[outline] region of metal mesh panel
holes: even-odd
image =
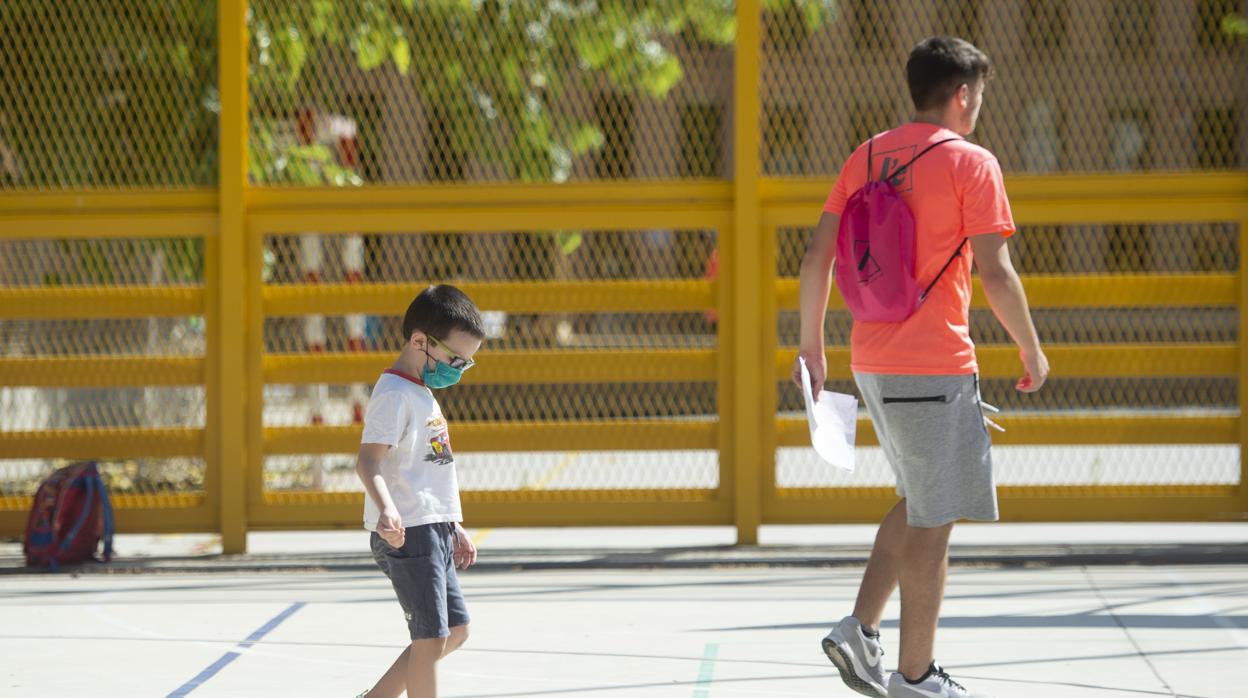
[[[836,20],[813,30],[794,12],[770,12],[765,16],[763,86],[763,172],[772,175],[836,175],[846,155],[869,136],[899,124],[913,113],[903,70],[909,52],[920,40],[935,34],[957,35],[976,44],[993,60],[995,76],[988,86],[975,140],[996,153],[1006,171],[1038,172],[1081,171],[1230,169],[1245,167],[1248,82],[1243,41],[1236,42],[1222,26],[1224,17],[1246,9],[1242,0],[1178,2],[1039,0],[940,0],[936,2],[885,2],[850,0],[837,4]]]
[[[275,235],[265,239],[266,277],[273,288],[305,283],[399,283],[446,279],[453,283],[515,283],[518,294],[548,281],[583,282],[698,280],[705,276],[716,238],[714,231],[687,230],[585,231],[552,232],[391,234],[368,236],[356,241],[341,235]],[[595,383],[549,383],[537,380],[520,384],[479,383],[470,372],[462,384],[437,393],[455,438],[456,424],[610,423],[625,420],[683,420],[714,425],[718,409],[715,383],[702,381],[640,382],[613,380],[606,372]],[[547,447],[535,451],[530,443],[515,453],[456,452],[463,489],[471,490],[548,489],[714,488],[718,483],[717,456],[712,450],[647,450],[644,439],[611,452],[560,451],[557,436]],[[716,347],[716,325],[708,312],[631,312],[621,309],[592,313],[510,313],[482,305],[488,335],[479,358],[484,366],[499,352],[520,351],[593,353],[600,351],[704,350]],[[332,353],[355,350],[376,352],[378,370],[392,362],[403,343],[400,325],[407,299],[384,316],[269,316],[265,322],[265,351],[272,354]],[[365,373],[358,385],[267,385],[264,414],[266,426],[348,425],[360,419],[355,404],[363,401],[376,373]],[[272,489],[358,489],[351,456],[269,456],[265,463],[265,483]]]
[[[140,186],[159,187],[210,184],[216,179],[216,3],[208,0],[107,0],[57,3],[40,0],[8,0],[0,6],[0,136],[0,189]]]
[[[727,151],[732,79],[733,2],[726,0],[616,0],[592,3],[554,3],[542,0],[502,3],[427,3],[393,2],[294,3],[283,0],[258,0],[252,3],[253,143],[260,146],[253,161],[252,175],[263,182],[312,184],[336,179],[342,166],[370,182],[485,181],[546,181],[726,176],[730,164]],[[833,5],[825,0],[781,0],[770,5],[799,7],[816,27],[831,19]]]
[[[1010,242],[1012,255],[1026,285],[1026,274],[1140,274],[1173,275],[1235,272],[1239,263],[1238,227],[1231,224],[1173,224],[1169,225],[1023,226]],[[1054,361],[1052,378],[1040,392],[1025,396],[1014,389],[1015,378],[985,378],[981,384],[984,400],[1003,409],[1005,414],[1100,417],[1125,415],[1232,416],[1239,413],[1238,378],[1233,376],[1063,377],[1061,361]],[[1108,445],[1100,446],[1003,446],[995,449],[1001,484],[1233,484],[1239,481],[1238,446]],[[1106,307],[1032,309],[1035,322],[1044,345],[1108,346],[1111,353],[1115,345],[1233,344],[1238,341],[1239,310],[1231,307]],[[848,478],[821,464],[809,450],[782,448],[777,451],[777,483],[783,487],[891,485],[891,473],[877,448],[860,449],[860,473]],[[810,228],[783,228],[777,232],[777,274],[781,277],[796,277]],[[988,309],[973,309],[971,315],[971,334],[981,352],[996,346],[1009,346],[1009,337]],[[848,346],[853,321],[846,310],[831,310],[826,319],[826,342],[829,347]],[[777,321],[781,347],[794,347],[798,341],[799,321],[796,310],[782,310]],[[803,409],[797,389],[783,381],[778,384],[780,414],[795,415]],[[857,394],[851,377],[831,375],[827,389]]]
[[[0,358],[29,359],[52,357],[83,359],[57,371],[65,387],[22,386],[22,376],[12,377],[0,391],[0,432],[34,432],[99,428],[203,428],[205,421],[205,392],[202,386],[143,385],[144,377],[136,376],[134,387],[98,387],[101,369],[92,359],[136,357],[203,357],[205,350],[204,317],[155,317],[9,318],[0,320]],[[98,239],[86,240],[0,240],[0,288],[30,291],[92,288],[115,290],[136,287],[158,291],[200,285],[203,276],[202,241],[179,238],[155,239]],[[200,457],[154,458],[135,457],[102,461],[101,471],[115,494],[203,491],[204,462]],[[69,461],[42,458],[0,460],[0,495],[27,495],[45,474]]]

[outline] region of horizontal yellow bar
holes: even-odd
[[[218,513],[216,509],[205,504],[201,504],[194,507],[123,509],[116,512],[115,523],[117,533],[191,533],[219,531]],[[28,508],[24,511],[8,511],[0,510],[0,537],[20,537],[25,529],[29,512]]]
[[[611,206],[622,204],[713,204],[725,208],[732,207],[732,185],[727,180],[672,180],[663,181],[548,183],[378,185],[349,188],[257,187],[250,192],[250,209],[259,212],[328,208],[371,208],[471,206],[501,208],[543,205],[585,204]]]
[[[0,288],[0,317],[11,319],[53,319],[154,316],[172,317],[204,314],[204,294],[201,286],[133,287],[95,286],[71,287],[20,287]]]
[[[552,282],[532,283],[514,282],[476,282],[456,284],[482,309],[522,313],[576,312],[661,312],[700,311],[714,306],[714,283],[700,280],[676,281],[648,281]],[[360,313],[400,315],[415,296],[429,284],[428,283],[374,284],[267,285],[263,288],[264,311],[267,316],[281,316],[314,314],[337,315]]]
[[[498,384],[640,382],[713,381],[716,377],[716,354],[710,350],[636,350],[632,351],[488,351],[477,354],[477,365],[463,376],[465,384]],[[371,353],[285,354],[266,354],[263,361],[265,383],[297,384],[373,382],[382,371],[394,362],[394,353]],[[0,379],[3,375],[4,362],[0,359]]]
[[[1238,376],[1238,346],[1233,344],[1159,344],[1119,344],[1049,345],[1044,348],[1052,368],[1051,378],[1222,377]],[[981,376],[985,378],[1021,378],[1021,364],[1017,348],[1012,346],[988,345],[977,347],[977,353]],[[850,372],[850,349],[843,347],[833,347],[826,352],[829,376],[848,376]],[[790,377],[797,351],[795,347],[779,348],[775,354],[776,380],[784,380]]]
[[[39,387],[106,387],[196,385],[204,383],[204,360],[198,357],[162,356],[75,356],[58,357],[0,357],[0,385]]]
[[[1137,486],[1079,486],[1057,487],[1004,486],[997,488],[1001,520],[1012,522],[1115,521],[1242,521],[1244,516],[1236,486],[1141,485]],[[898,500],[892,487],[873,487],[855,488],[839,487],[835,488],[783,488],[764,498],[763,507],[764,522],[779,524],[819,523],[876,523]]]
[[[1236,274],[1125,274],[1119,275],[1098,274],[1094,275],[1029,275],[1022,278],[1031,308],[1152,307],[1235,306],[1238,302],[1238,280]],[[780,309],[796,309],[799,304],[799,281],[795,278],[780,278],[775,283]],[[980,281],[974,278],[973,308],[988,308]],[[829,297],[829,309],[841,310],[846,307],[839,293],[833,291]]]
[[[679,450],[716,448],[716,423],[709,420],[662,420],[657,419],[592,422],[565,421],[488,423],[460,422],[451,426],[452,448],[461,452],[603,451],[616,450]],[[264,429],[264,452],[268,455],[334,453],[356,453],[359,447],[361,431],[359,426],[310,426],[306,427],[269,427]]]
[[[114,510],[167,509],[182,509],[203,506],[206,500],[204,494],[182,493],[123,494],[110,492],[110,501]],[[32,502],[32,496],[0,496],[0,511],[18,511],[29,512]]]
[[[216,214],[211,212],[166,213],[153,211],[137,212],[106,212],[75,214],[32,214],[0,212],[0,239],[41,239],[45,240],[115,238],[204,238],[214,236],[218,226]]]
[[[472,490],[461,490],[461,498],[465,504],[492,502],[535,503],[577,503],[590,504],[596,502],[697,502],[714,500],[719,492],[715,489],[687,488],[659,489],[649,488],[645,489],[568,489]],[[292,492],[270,491],[264,493],[264,506],[282,507],[318,505],[336,505],[363,506],[363,492]]]
[[[1139,415],[1100,416],[1095,414],[1078,414],[1043,416],[1028,416],[1005,413],[993,419],[1007,430],[1003,433],[993,431],[991,435],[994,445],[1138,445],[1161,444],[1239,444],[1239,421],[1235,416]],[[776,419],[777,444],[782,447],[802,447],[810,445],[809,428],[805,418],[781,417]],[[859,418],[856,443],[860,445],[879,445],[870,418]]]
[[[1016,225],[1119,224],[1137,223],[1142,224],[1225,222],[1241,220],[1248,212],[1248,205],[1244,199],[1224,198],[1133,197],[1116,199],[1048,200],[1011,200]],[[765,206],[761,211],[761,221],[764,227],[801,227],[814,226],[822,215],[823,197],[802,202],[784,202]]]
[[[685,204],[651,203],[598,205],[584,204],[553,204],[543,202],[529,205],[493,208],[476,206],[425,208],[414,207],[392,208],[334,208],[277,210],[254,212],[249,215],[249,232],[260,235],[311,232],[331,234],[355,233],[388,234],[435,232],[486,232],[576,230],[629,230],[661,227],[669,229],[726,230],[731,223],[731,209],[717,204],[691,203]]]
[[[33,458],[63,458],[74,459],[200,456],[204,455],[204,429],[128,427],[118,428],[59,429],[35,431],[0,431],[0,457],[8,459]]]
[[[1203,200],[1211,199],[1248,201],[1248,175],[1240,172],[1210,173],[1084,174],[1032,175],[1007,174],[1005,184],[1012,203],[1066,201],[1117,200],[1112,208],[1120,211],[1123,199],[1134,202],[1162,198],[1190,201],[1196,204]],[[764,208],[774,209],[792,205],[814,212],[816,218],[834,183],[835,177],[818,178],[763,178],[760,183],[760,194]]]
[[[471,528],[503,526],[555,526],[726,525],[732,522],[731,502],[718,497],[717,490],[578,490],[567,492],[566,496],[550,492],[552,499],[511,499],[527,492],[499,492],[497,497],[479,498],[485,493],[463,492],[465,525]],[[272,503],[248,507],[248,526],[253,530],[277,530],[338,528],[361,529],[362,495],[355,494],[339,499],[299,503]]]
[[[95,213],[125,211],[199,212],[216,210],[219,195],[214,188],[154,189],[86,189],[51,191],[26,191],[19,188],[0,193],[0,217],[10,213]]]

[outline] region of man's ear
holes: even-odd
[[[957,88],[955,95],[955,99],[959,107],[965,109],[970,106],[971,100],[972,88],[970,84],[964,83]]]
[[[410,345],[415,349],[422,349],[425,347],[427,340],[426,336],[421,330],[413,330],[409,338],[408,343]]]

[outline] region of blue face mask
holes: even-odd
[[[452,386],[459,382],[463,373],[463,369],[454,368],[445,362],[434,359],[435,366],[431,369],[427,364],[422,370],[422,380],[429,389],[440,389]]]

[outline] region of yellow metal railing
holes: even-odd
[[[78,355],[0,358],[0,385],[42,387],[204,386],[208,411],[204,428],[143,427],[0,431],[0,455],[7,458],[203,457],[207,466],[203,493],[118,496],[116,517],[121,531],[220,531],[226,552],[242,551],[247,530],[358,526],[360,493],[267,491],[263,466],[267,456],[353,452],[360,429],[347,426],[265,426],[264,386],[367,382],[392,359],[379,351],[320,354],[265,352],[265,318],[311,314],[396,314],[422,284],[265,284],[262,262],[265,237],[316,230],[320,235],[418,233],[475,235],[501,231],[688,229],[716,231],[721,267],[716,280],[473,282],[460,284],[481,306],[513,313],[718,312],[717,340],[713,348],[487,351],[468,381],[484,385],[583,384],[646,382],[712,382],[718,385],[715,416],[524,422],[462,422],[452,425],[457,450],[501,452],[637,450],[714,450],[718,455],[718,485],[712,488],[465,491],[466,513],[472,525],[734,524],[741,542],[755,542],[760,523],[871,521],[890,504],[891,489],[879,487],[778,487],[775,450],[806,445],[804,420],[777,416],[778,382],[785,381],[795,349],[779,344],[777,317],[796,307],[797,281],[776,275],[777,231],[814,223],[830,181],[761,177],[758,2],[738,2],[733,145],[736,171],[731,181],[615,182],[588,184],[437,185],[318,189],[252,187],[247,176],[248,95],[244,0],[220,0],[220,168],[218,189],[0,194],[0,240],[185,237],[205,242],[203,286],[0,288],[0,318],[107,318],[203,315],[209,332],[205,357]],[[1019,224],[1218,222],[1239,225],[1239,273],[1028,276],[1024,282],[1035,308],[1246,307],[1243,252],[1248,234],[1248,173],[1009,177],[1007,183]],[[1003,487],[1002,515],[1011,520],[1242,519],[1248,516],[1248,480],[1241,455],[1239,485],[1104,485]],[[1005,415],[1001,445],[1156,444],[1229,444],[1248,445],[1248,421],[1240,414],[1114,414]],[[1248,388],[1245,315],[1240,311],[1237,343],[1059,344],[1048,349],[1057,376],[1082,377],[1238,377],[1240,400]],[[984,377],[1011,377],[1018,367],[1013,348],[988,344],[979,350]],[[0,497],[0,536],[22,531],[29,497]],[[848,374],[847,348],[829,349],[829,375]],[[860,442],[875,443],[869,422],[862,422]]]

